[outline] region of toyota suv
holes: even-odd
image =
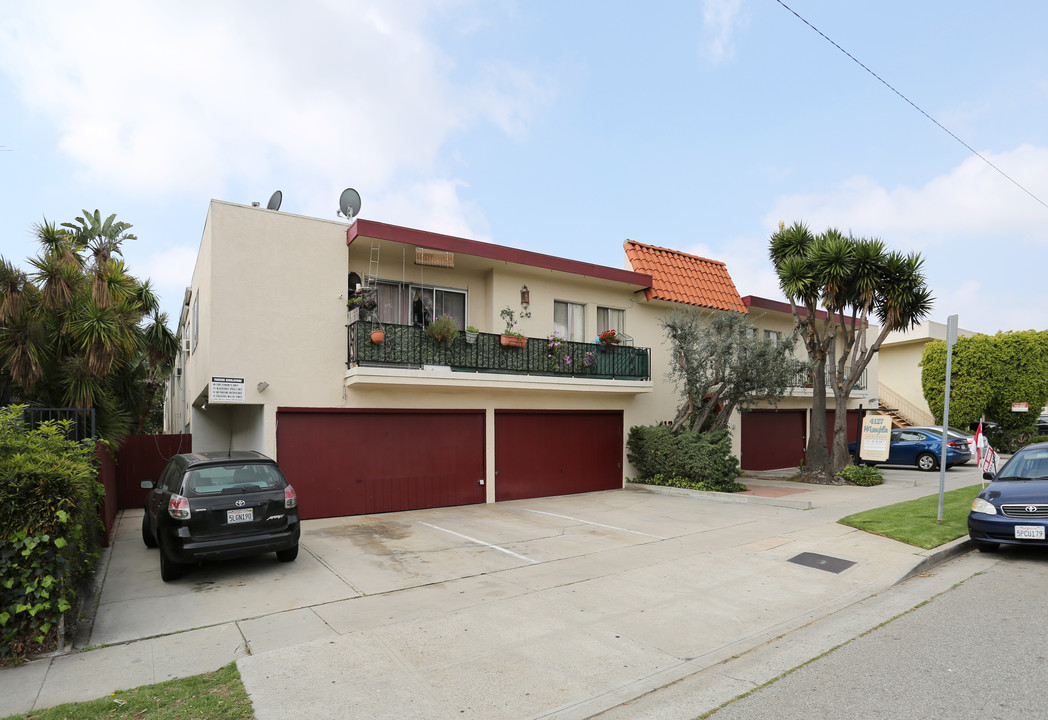
[[[280,561],[289,562],[297,558],[300,529],[296,493],[272,459],[253,451],[223,451],[180,454],[172,457],[156,481],[142,481],[141,486],[149,491],[142,523],[142,538],[147,547],[159,548],[161,576],[165,582],[179,578],[190,565],[206,560],[232,558],[274,551]]]

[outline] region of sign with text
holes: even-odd
[[[863,419],[860,452],[860,459],[875,462],[883,462],[888,459],[890,447],[890,439],[892,426],[890,417],[886,415],[870,414]]]
[[[1029,407],[1027,402],[1013,402],[1011,408],[1012,412],[1029,412]]]
[[[221,377],[212,376],[209,386],[208,403],[240,403],[245,402],[245,378]]]

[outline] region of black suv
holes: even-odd
[[[189,564],[211,559],[224,559],[275,551],[279,561],[290,562],[297,558],[300,529],[296,494],[272,459],[253,451],[182,453],[170,459],[156,482],[143,481],[140,486],[150,490],[142,522],[142,539],[148,548],[160,547],[161,578],[166,582],[181,576]]]

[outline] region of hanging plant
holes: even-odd
[[[458,327],[453,317],[447,314],[443,314],[431,322],[426,328],[426,335],[432,339],[445,345],[450,345],[455,339],[459,332]]]

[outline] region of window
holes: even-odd
[[[764,337],[765,341],[771,342],[772,345],[777,345],[781,341],[782,337],[782,333],[778,331],[764,330]]]
[[[597,307],[597,330],[598,334],[610,330],[614,330],[620,335],[625,333],[624,322],[624,310],[601,307]]]
[[[465,291],[400,283],[378,282],[376,287],[379,321],[388,323],[424,326],[440,315],[447,314],[454,318],[460,330],[466,327],[467,295]]]
[[[585,342],[584,311],[585,305],[560,301],[554,301],[554,330],[566,339],[570,341]]]
[[[198,342],[199,314],[199,295],[197,294],[194,298],[192,310],[192,326],[191,330],[192,334],[192,342],[191,346],[192,352],[196,349]]]

